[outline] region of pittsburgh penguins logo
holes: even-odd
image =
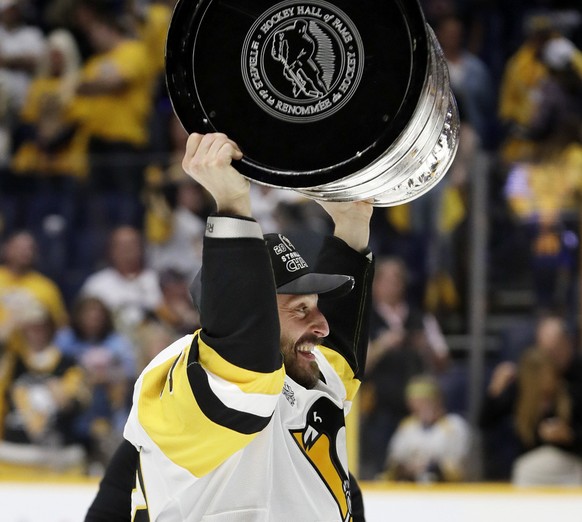
[[[347,471],[337,452],[338,443],[338,436],[342,436],[345,431],[345,422],[343,410],[335,405],[329,400],[325,398],[320,398],[313,404],[308,413],[305,427],[300,430],[290,430],[292,436],[310,463],[315,469],[336,502],[343,521],[350,521],[352,515],[349,478]]]

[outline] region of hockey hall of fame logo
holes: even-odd
[[[241,55],[242,74],[247,90],[262,110],[281,120],[303,123],[321,120],[333,114],[346,104],[356,91],[362,75],[364,60],[362,40],[354,23],[337,7],[321,0],[314,0],[309,2],[286,1],[278,4],[258,17],[246,36]]]

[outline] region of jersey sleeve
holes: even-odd
[[[369,320],[371,305],[371,288],[374,272],[374,257],[370,254],[366,255],[354,250],[341,240],[334,237],[329,237],[325,240],[316,264],[315,272],[352,275],[355,281],[354,289],[346,295],[336,299],[320,298],[319,307],[327,319],[330,327],[330,333],[324,343],[324,354],[347,386],[349,399],[357,388],[348,385],[350,380],[361,380],[363,374],[369,337]]]
[[[282,359],[279,348],[280,334],[273,270],[260,227],[255,221],[214,215],[208,220],[203,249],[201,304],[201,340],[216,351],[225,360],[241,368],[262,372],[272,372],[282,367]]]
[[[154,443],[156,451],[160,450],[167,458],[198,477],[206,475],[235,453],[250,443],[269,423],[277,404],[284,383],[284,369],[279,347],[279,326],[273,273],[261,230],[255,221],[217,216],[209,218],[204,247],[201,286],[201,329],[192,336],[188,336],[170,346],[148,366],[138,381],[134,395],[134,406],[125,432],[127,437],[141,447]]]

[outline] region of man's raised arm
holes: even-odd
[[[326,340],[325,344],[342,354],[349,364],[356,378],[362,378],[367,350],[369,331],[369,319],[371,303],[371,287],[374,271],[373,257],[368,248],[370,225],[373,207],[369,201],[358,201],[356,202],[319,202],[334,221],[334,236],[325,239],[315,270],[330,273],[340,273],[353,276],[355,281],[354,289],[347,295],[331,302],[321,299],[318,305],[326,317],[330,326],[330,334]]]

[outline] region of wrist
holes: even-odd
[[[215,200],[217,212],[223,214],[238,215],[252,218],[250,194],[250,184],[249,180],[244,178],[237,173],[232,179],[228,179],[225,183],[216,187],[208,187],[207,189]]]
[[[369,240],[369,227],[367,221],[360,226],[357,222],[351,221],[340,221],[335,223],[334,230],[334,235],[345,242],[349,246],[353,249],[359,252],[363,252],[367,249]]]
[[[220,198],[216,199],[217,213],[228,215],[236,215],[244,217],[252,217],[250,195],[248,194],[242,194],[232,197]]]

